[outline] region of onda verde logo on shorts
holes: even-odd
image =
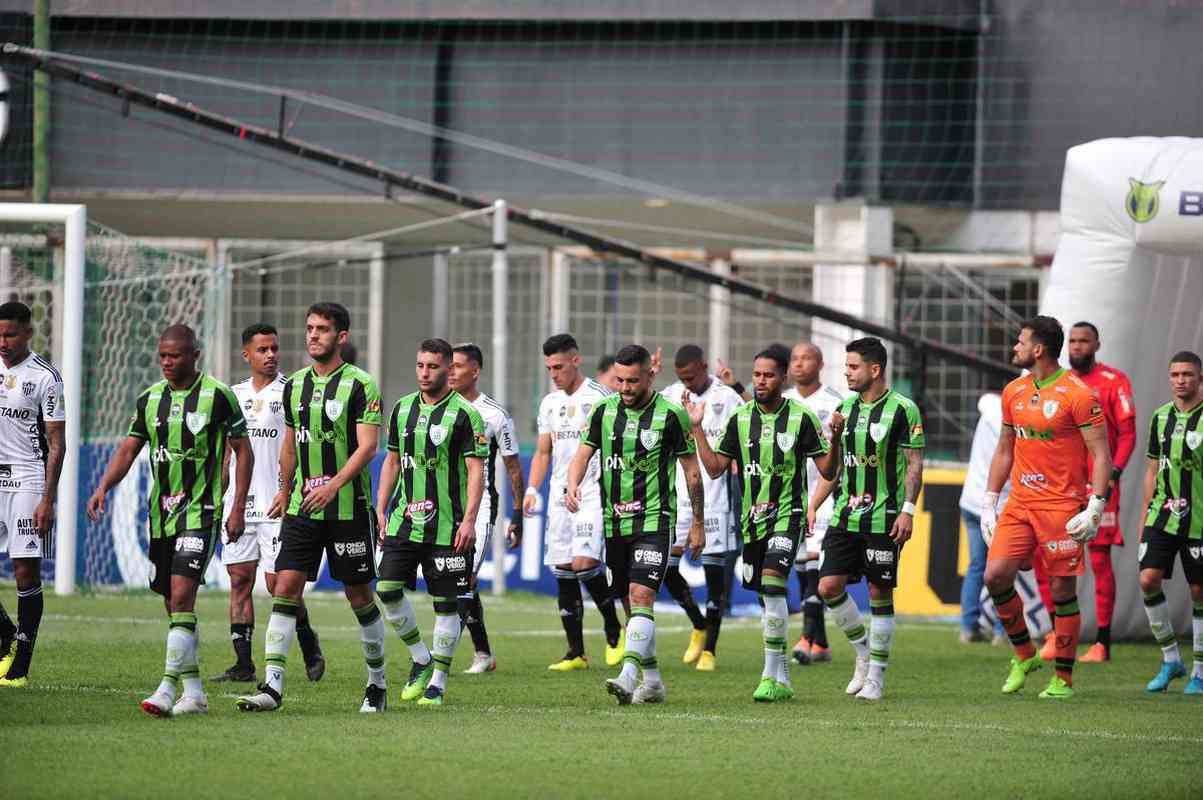
[[[1125,209],[1130,218],[1137,223],[1145,223],[1151,221],[1157,214],[1159,210],[1159,192],[1166,181],[1161,181],[1150,183],[1144,183],[1134,178],[1129,178],[1129,191],[1125,199]]]

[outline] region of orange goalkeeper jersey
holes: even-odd
[[[1101,405],[1086,384],[1072,372],[1062,369],[1043,381],[1038,381],[1030,374],[1014,380],[1004,390],[1002,397],[1003,423],[1013,429],[1015,434],[1014,457],[1011,475],[1012,491],[1009,502],[1017,502],[1029,508],[1056,507],[1083,503],[1087,499],[1088,456],[1081,429],[1105,426]]]

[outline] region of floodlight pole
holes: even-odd
[[[508,211],[506,202],[500,199],[493,202],[492,223],[492,351],[491,355],[493,399],[504,408],[508,408],[506,386],[508,355],[507,305],[508,289]],[[497,596],[506,594],[505,562],[508,542],[504,531],[508,529],[509,513],[497,515],[503,529],[494,532],[492,545],[494,566],[493,583],[493,594]],[[489,465],[491,470],[496,470],[497,462]],[[494,473],[494,481],[501,475]]]
[[[5,203],[0,211],[0,219],[11,222],[64,224],[65,228],[62,324],[62,354],[60,366],[64,383],[62,400],[66,419],[65,432],[65,455],[58,490],[54,588],[57,595],[73,594],[75,585],[79,523],[79,475],[82,416],[82,357],[84,308],[85,250],[87,226],[86,207],[82,205]]]

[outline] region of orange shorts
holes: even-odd
[[[1047,574],[1051,576],[1080,576],[1085,574],[1085,547],[1071,538],[1065,530],[1066,523],[1081,510],[1077,505],[1060,508],[1030,509],[1009,501],[998,521],[987,559],[1026,560],[1036,555],[1040,558]]]

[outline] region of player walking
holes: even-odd
[[[13,623],[0,603],[0,686],[25,687],[43,611],[41,560],[50,556],[58,486],[65,453],[65,415],[62,380],[57,370],[45,359],[28,349],[33,332],[30,307],[16,301],[0,304],[0,461],[0,550],[6,549],[13,563],[17,592],[17,625]]]
[[[280,521],[266,516],[279,485],[279,455],[285,432],[283,392],[286,381],[278,369],[279,334],[274,326],[258,323],[248,327],[242,332],[243,356],[251,371],[250,377],[231,387],[242,409],[255,462],[245,513],[246,532],[235,542],[224,536],[221,558],[230,577],[230,633],[237,662],[213,680],[217,681],[254,682],[256,677],[251,653],[254,627],[254,604],[252,595],[258,566],[264,569],[267,591],[274,593],[276,578],[276,557],[279,549]],[[303,600],[298,607],[296,632],[310,681],[321,680],[326,664],[316,635]],[[227,507],[233,496],[227,491]]]
[[[843,436],[844,460],[830,526],[824,538],[820,570],[819,593],[857,653],[852,677],[845,692],[871,702],[881,699],[895,631],[893,591],[897,584],[901,549],[911,535],[916,502],[921,490],[925,441],[920,413],[915,403],[887,386],[885,376],[888,354],[883,344],[874,337],[854,340],[846,346],[845,375],[850,389],[857,394],[844,400],[830,422],[833,440]],[[849,582],[858,582],[863,575],[868,584],[872,620],[867,636],[860,612],[845,590]],[[824,480],[810,504],[819,509],[832,490],[833,483]]]
[[[1169,367],[1169,379],[1173,400],[1154,411],[1150,425],[1144,490],[1147,513],[1139,550],[1140,584],[1152,633],[1163,651],[1163,662],[1159,672],[1146,686],[1148,692],[1165,692],[1172,680],[1186,675],[1162,585],[1163,580],[1172,578],[1175,554],[1179,557],[1190,589],[1192,602],[1193,670],[1184,694],[1203,695],[1203,501],[1203,394],[1203,362],[1194,352],[1182,351],[1172,357]]]
[[[1040,698],[1072,698],[1072,674],[1080,630],[1080,616],[1076,594],[1076,577],[1085,573],[1084,546],[1096,536],[1105,504],[1103,496],[1089,493],[1088,484],[1104,488],[1112,473],[1102,408],[1087,385],[1057,364],[1065,337],[1060,323],[1051,317],[1037,316],[1024,323],[1014,349],[1013,364],[1031,372],[1009,383],[1002,394],[1003,429],[991,465],[981,519],[982,534],[990,546],[984,580],[1015,651],[1002,692],[1011,693],[1021,690],[1028,674],[1041,666],[1024,618],[1023,602],[1014,589],[1014,577],[1023,564],[1038,558],[1048,576],[1055,610],[1056,671]],[[1009,474],[1013,488],[1001,517],[997,511],[998,496]]]
[[[793,698],[786,653],[788,610],[786,599],[789,575],[807,528],[807,490],[804,464],[813,458],[821,474],[830,478],[835,476],[839,445],[830,449],[817,416],[804,404],[782,397],[790,354],[784,347],[772,346],[758,354],[753,361],[753,388],[755,401],[741,405],[728,421],[718,450],[712,450],[705,434],[697,425],[704,417],[704,407],[689,401],[686,405],[700,461],[711,478],[723,476],[734,460],[742,477],[743,585],[760,594],[763,605],[764,668],[752,699],[763,703]]]
[[[265,645],[265,680],[256,694],[238,698],[237,707],[244,711],[273,711],[282,705],[286,663],[296,631],[306,581],[316,579],[324,550],[332,578],[343,583],[345,595],[357,619],[368,676],[361,713],[380,713],[387,707],[383,619],[373,598],[375,518],[371,505],[371,483],[368,468],[376,450],[382,407],[376,383],[369,374],[342,360],[341,347],[347,339],[350,322],[348,310],[338,303],[320,302],[309,307],[306,316],[306,345],[311,365],[292,374],[282,392],[285,432],[280,452],[280,485],[267,514],[270,519],[283,516],[272,610]]]
[[[610,584],[604,564],[602,502],[597,482],[599,464],[594,458],[581,484],[580,506],[575,512],[568,510],[565,501],[569,464],[575,453],[590,413],[611,392],[580,372],[581,357],[575,339],[567,333],[551,336],[543,345],[546,369],[556,389],[541,400],[538,415],[538,438],[523,502],[524,515],[534,516],[538,502],[538,491],[550,469],[551,479],[545,541],[544,565],[550,566],[557,581],[559,612],[568,643],[567,655],[547,668],[555,672],[588,668],[583,637],[583,605],[580,584],[585,585],[603,618],[607,645],[605,653],[607,665],[616,665],[623,659],[622,630],[614,605],[614,595],[622,589],[618,583]]]
[[[823,539],[831,519],[835,499],[829,495],[820,508],[811,507],[808,512],[808,530],[803,546],[799,547],[797,559],[797,575],[803,601],[804,629],[792,652],[793,658],[801,665],[830,662],[832,658],[826,633],[823,603],[818,593],[820,557]],[[844,399],[843,395],[831,386],[822,384],[819,377],[824,363],[821,349],[808,342],[802,342],[795,345],[791,353],[789,376],[793,385],[783,393],[784,397],[804,403],[814,412],[822,424],[824,436],[831,440],[831,419]],[[820,479],[819,473],[813,461],[807,464],[808,491],[813,501]]]
[[[627,345],[615,354],[615,379],[621,389],[594,406],[579,445],[568,469],[565,502],[570,513],[580,510],[594,455],[598,454],[601,471],[600,484],[606,542],[606,563],[614,577],[614,585],[626,591],[631,608],[620,676],[606,680],[606,689],[621,704],[663,702],[667,696],[656,658],[653,602],[663,578],[676,528],[676,465],[682,465],[693,514],[687,547],[695,558],[704,546],[704,491],[690,435],[690,423],[683,409],[652,390],[652,355],[640,345]],[[640,667],[644,678],[637,683]]]
[[[414,613],[402,590],[415,588],[417,568],[421,566],[434,607],[433,663],[423,668],[417,655],[402,699],[411,699],[422,693],[417,704],[443,706],[446,679],[461,632],[456,597],[469,595],[475,540],[484,483],[484,461],[490,452],[483,422],[475,407],[447,385],[454,351],[442,338],[422,341],[417,354],[416,374],[419,390],[399,399],[390,416],[388,432],[388,454],[382,467],[377,498],[384,544],[377,589],[389,618],[407,642],[405,627],[413,625]],[[395,504],[385,523],[388,503]]]
[[[677,465],[677,519],[676,538],[671,550],[664,584],[689,616],[693,629],[683,662],[696,665],[698,671],[713,671],[726,593],[726,555],[738,549],[731,518],[728,486],[729,472],[714,478],[702,475],[705,500],[705,543],[701,558],[707,589],[706,613],[703,618],[689,586],[679,569],[692,521],[692,510],[683,466]],[[696,345],[685,345],[678,350],[673,361],[678,380],[661,392],[672,403],[681,404],[686,400],[703,406],[705,416],[694,425],[715,447],[721,438],[728,421],[742,403],[740,396],[709,372],[703,351]]]
[[[475,550],[470,577],[470,591],[459,595],[457,603],[461,626],[469,631],[475,648],[474,662],[464,671],[470,675],[496,670],[496,661],[492,653],[485,625],[480,595],[477,585],[477,575],[486,555],[489,551],[500,500],[497,487],[496,460],[499,454],[510,481],[511,495],[519,504],[525,490],[513,420],[504,408],[476,387],[484,364],[484,357],[478,345],[468,343],[454,346],[450,374],[450,387],[474,406],[481,417],[489,451],[484,462],[484,491],[477,519]],[[507,532],[507,543],[511,550],[521,545],[523,520],[521,507],[513,509]],[[504,564],[497,564],[494,569],[504,569]]]
[[[144,390],[138,399],[127,436],[119,445],[87,506],[88,517],[95,523],[104,514],[106,493],[124,478],[144,444],[150,448],[151,489],[148,501],[151,573],[150,589],[163,596],[171,620],[166,643],[166,667],[157,691],[140,703],[143,710],[154,717],[206,713],[209,707],[199,674],[196,593],[216,545],[223,512],[222,468],[227,440],[238,459],[231,507],[225,523],[228,539],[236,543],[245,530],[244,513],[255,460],[238,400],[230,388],[196,369],[201,352],[192,328],[174,324],[163,331],[158,343],[158,359],[164,379]],[[177,701],[177,690],[182,682],[183,693]]]

